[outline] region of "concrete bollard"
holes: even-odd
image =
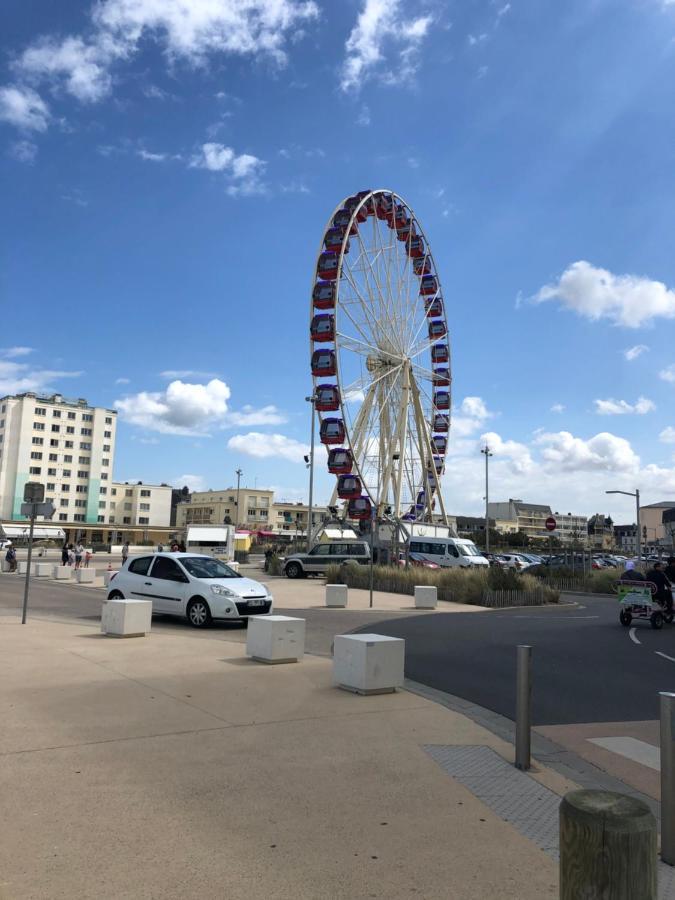
[[[414,586],[414,594],[415,608],[422,609],[437,609],[437,586]]]
[[[657,900],[657,829],[655,817],[643,801],[623,794],[592,790],[577,790],[567,794],[560,803],[560,900],[601,900],[606,897],[615,900]]]
[[[347,607],[348,601],[348,586],[340,584],[326,584],[326,607],[339,608],[343,608]]]
[[[51,564],[39,562],[35,564],[35,573],[36,577],[47,577],[51,576],[53,568]]]
[[[10,565],[8,561],[3,558],[0,562],[0,571],[4,573],[9,573],[10,571]]]
[[[101,626],[101,633],[119,638],[144,636],[151,631],[152,601],[117,599],[119,600],[105,600],[102,605]]]
[[[335,684],[344,689],[364,695],[390,693],[403,685],[404,673],[405,642],[403,639],[374,634],[359,634],[357,635],[336,635],[334,641],[333,675]]]
[[[28,564],[27,560],[22,560],[17,562],[17,570],[18,574],[26,574],[28,568]],[[33,575],[35,574],[35,563],[31,563],[30,568],[30,574]]]
[[[71,566],[54,565],[52,570],[53,574],[53,579],[58,580],[71,580],[73,570]]]
[[[75,569],[75,578],[78,584],[94,584],[96,577],[96,569],[82,569]]]
[[[250,617],[248,621],[247,644],[247,655],[255,660],[271,664],[298,662],[304,657],[305,630],[305,620],[300,618],[278,615]]]
[[[103,580],[103,586],[108,587],[112,581],[114,577],[119,572],[111,570],[104,571]]]

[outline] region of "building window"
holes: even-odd
[[[98,506],[99,509],[105,509],[106,505],[106,501],[99,501]]]
[[[86,450],[90,451],[92,447],[91,443],[89,442],[80,442],[80,450]]]
[[[100,487],[100,494],[103,495],[107,494],[107,489],[106,487],[102,487],[101,489]]]
[[[112,417],[105,417],[105,424],[110,425],[112,424]]]
[[[34,436],[32,439],[32,444],[37,445],[43,445],[45,440],[41,437]]]
[[[93,420],[93,415],[89,414],[83,414],[82,417],[82,421],[87,422],[92,422]]]
[[[52,424],[51,429],[52,433],[56,433],[60,432],[60,425],[54,424]]]
[[[97,522],[102,523],[105,521],[105,517],[101,515],[100,514],[97,518]]]
[[[108,444],[104,444],[102,448],[103,452],[110,452],[110,445]]]
[[[74,514],[73,519],[74,521],[79,522],[84,522],[86,517],[82,514]]]
[[[78,459],[79,464],[84,465],[89,465],[90,463],[90,457],[86,457],[80,456]]]
[[[76,485],[75,489],[77,493],[87,493],[88,491],[88,486],[86,485]]]
[[[67,413],[67,417],[69,420],[73,420],[76,418],[76,414],[74,412],[70,411]]]
[[[109,466],[109,459],[105,458],[103,458],[101,462],[102,462],[102,466]]]
[[[108,473],[101,473],[100,478],[103,480],[107,480],[108,478]]]
[[[72,455],[64,455],[63,460],[66,463],[72,463],[73,459]]]
[[[55,468],[48,468],[47,472],[48,476],[56,477],[57,471]]]
[[[149,511],[150,509],[150,504],[148,503],[141,503],[140,502],[139,509],[145,511]]]
[[[61,418],[61,411],[57,409],[54,409],[52,412],[53,417],[56,418]]]
[[[61,498],[60,503],[59,505],[62,507],[67,507],[69,504],[69,500],[66,498]]]
[[[66,426],[66,433],[69,434],[75,434],[75,427],[73,426]]]
[[[89,477],[87,471],[83,470],[78,470],[77,475],[78,479],[79,478],[85,479]]]
[[[53,447],[57,447],[59,446],[59,442],[58,439],[50,439],[50,446]]]
[[[45,429],[45,424],[42,422],[35,422],[33,426],[34,429],[44,431]]]
[[[109,521],[112,524],[116,523],[115,522],[115,518],[114,516],[110,516]]]
[[[116,496],[117,492],[117,489],[113,487],[112,489],[111,487],[111,496]]]
[[[58,460],[58,454],[54,453],[50,453],[49,456],[49,461],[54,461],[54,462]]]
[[[91,436],[92,434],[92,429],[88,428],[81,428],[79,433],[83,436]]]
[[[148,525],[149,523],[149,518],[147,517],[139,517],[139,521],[138,519],[140,525]]]
[[[126,489],[125,491],[125,495],[126,497],[130,497],[133,496],[133,490],[129,489]]]
[[[151,491],[147,489],[142,489],[140,492],[140,496],[143,497],[150,497],[151,495]]]
[[[49,491],[54,491],[55,489],[55,484],[53,483],[48,482],[46,485],[46,489]]]
[[[123,520],[123,524],[130,524],[131,520],[130,517],[124,517]]]
[[[85,500],[77,499],[75,501],[75,507],[82,508],[86,507],[87,504]]]
[[[41,467],[37,467],[33,466],[29,468],[29,474],[34,475],[40,475],[41,473]]]
[[[112,436],[110,431],[104,431],[104,438],[110,439],[111,437]]]
[[[62,492],[69,492],[70,488],[71,487],[67,484],[62,484],[61,487]]]
[[[30,455],[30,459],[41,460],[42,458],[42,453],[38,451],[32,451]]]
[[[35,414],[38,415],[42,416],[46,416],[46,408],[35,407]]]
[[[74,445],[73,441],[66,440],[64,443],[65,448],[71,449],[75,446]]]
[[[130,503],[125,503],[124,506],[124,510],[131,510],[132,508],[132,504]]]
[[[67,514],[61,513],[59,515],[59,521],[60,521],[64,522],[68,520],[68,518]]]

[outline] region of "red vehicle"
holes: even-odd
[[[335,214],[333,221],[333,226],[346,229],[348,227],[351,220],[351,214],[347,209],[343,208]],[[350,235],[356,235],[358,230],[355,221],[350,228]]]
[[[425,310],[427,317],[431,318],[443,315],[444,311],[443,300],[439,297],[432,299],[425,299]]]
[[[370,519],[372,506],[369,497],[365,496],[349,500],[348,507],[347,517],[356,520],[363,520]]]
[[[439,410],[450,410],[451,400],[449,392],[443,391],[438,391],[434,393],[433,399],[434,407]]]
[[[408,562],[411,566],[415,566],[430,569],[438,569],[442,568],[438,564],[426,559],[423,555],[416,553],[409,553]],[[400,552],[399,557],[399,566],[404,567],[406,564],[405,552]],[[403,519],[414,518],[414,516],[410,517],[404,515]]]
[[[413,259],[413,271],[417,276],[428,275],[431,271],[431,262],[428,256],[425,257]]]
[[[313,288],[313,305],[319,309],[332,309],[335,307],[336,287],[335,283],[330,281],[318,281]]]
[[[420,295],[435,295],[438,291],[438,283],[436,277],[430,274],[424,274],[421,279],[420,290]]]
[[[444,337],[447,333],[447,327],[444,320],[435,320],[429,322],[429,329],[428,327],[429,338],[432,340],[438,339]]]
[[[345,234],[346,228],[334,227],[327,230],[324,239],[324,244],[327,251],[340,252]],[[345,245],[345,253],[348,253],[350,244],[348,239]]]
[[[422,236],[412,234],[408,240],[406,249],[409,257],[414,258],[420,258],[427,254]]]
[[[317,342],[322,342],[333,341],[335,338],[335,319],[334,315],[327,313],[321,313],[313,316],[310,327],[310,336],[312,341]]]
[[[435,387],[450,386],[451,382],[451,376],[448,368],[441,367],[434,370],[433,379],[433,384]],[[439,345],[435,345],[432,350],[436,349]]]
[[[319,257],[317,268],[317,277],[329,281],[333,281],[337,278],[338,264],[338,254],[331,252],[324,252]]]
[[[438,432],[448,432],[450,425],[449,415],[438,414],[434,416],[433,427],[433,431]]]
[[[353,466],[353,456],[351,450],[344,448],[334,448],[329,451],[328,458],[328,471],[332,474],[340,475],[351,473]]]
[[[321,442],[327,445],[340,444],[344,442],[345,436],[345,427],[342,419],[338,418],[326,418],[321,422],[320,431],[320,438]]]
[[[434,344],[431,348],[431,353],[432,363],[443,363],[449,361],[449,349],[447,344]]]
[[[340,395],[339,388],[334,385],[323,384],[316,387],[315,392],[315,409],[320,412],[331,412],[340,409]]]
[[[315,351],[312,355],[311,363],[312,375],[316,377],[328,376],[332,376],[336,375],[337,365],[335,351],[327,349],[320,349]]]
[[[337,493],[339,498],[350,500],[361,496],[362,488],[361,480],[358,476],[350,474],[343,474],[338,477]]]

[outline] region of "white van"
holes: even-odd
[[[480,552],[472,541],[465,539],[445,537],[425,537],[420,539],[413,537],[409,543],[409,550],[418,556],[435,563],[442,567],[489,567],[489,562]]]

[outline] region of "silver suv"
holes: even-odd
[[[368,564],[370,560],[370,547],[366,541],[343,541],[339,542],[320,543],[314,546],[309,553],[294,554],[286,559],[284,565],[284,573],[290,578],[300,578],[310,574],[321,574],[325,572],[328,566],[345,563]]]

